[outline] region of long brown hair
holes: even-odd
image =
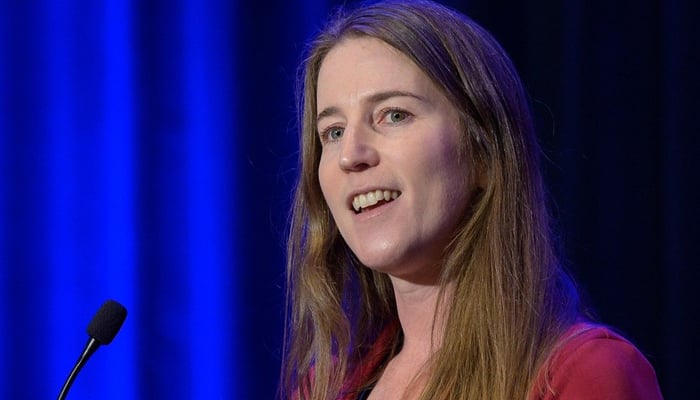
[[[494,38],[472,20],[446,7],[427,1],[387,1],[362,6],[337,16],[311,43],[300,80],[301,169],[293,206],[288,251],[287,280],[287,330],[281,395],[315,400],[339,398],[341,390],[354,390],[360,387],[343,388],[349,377],[359,367],[381,331],[398,320],[389,278],[360,264],[341,237],[320,190],[318,171],[321,149],[316,129],[316,87],[319,70],[326,54],[342,40],[362,36],[380,39],[408,56],[442,91],[460,112],[464,153],[477,167],[483,181],[466,217],[445,252],[442,269],[442,288],[449,282],[455,290],[443,291],[442,302],[449,306],[442,345],[431,360],[428,379],[421,399],[478,399],[501,400],[526,399],[536,374],[559,335],[576,320],[580,303],[571,280],[561,268],[554,251],[539,164],[539,152],[526,96],[512,62]],[[389,344],[389,354],[401,345],[400,330]]]

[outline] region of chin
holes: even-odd
[[[420,256],[406,252],[399,255],[390,255],[388,254],[358,257],[364,266],[378,272],[387,274],[392,277],[407,281],[423,284],[434,283],[439,275],[437,268],[438,262],[432,261],[432,257],[428,257]]]
[[[389,273],[389,272],[398,268],[398,262],[390,262],[387,260],[378,259],[370,257],[371,258],[358,257],[362,264],[368,268],[372,269],[378,272]]]

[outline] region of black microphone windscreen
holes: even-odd
[[[110,343],[115,337],[125,320],[127,313],[126,308],[119,303],[113,300],[107,300],[96,313],[88,326],[87,331],[88,335],[93,338],[101,344],[105,345]]]

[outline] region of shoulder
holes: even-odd
[[[654,371],[649,362],[633,344],[608,328],[598,325],[580,323],[575,325],[564,335],[540,373],[536,382],[537,394],[530,399],[584,399],[653,400],[662,399]]]

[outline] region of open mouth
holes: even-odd
[[[397,191],[389,190],[375,190],[362,194],[356,195],[353,199],[352,206],[356,214],[362,213],[365,210],[371,209],[392,201],[399,197],[401,193]]]

